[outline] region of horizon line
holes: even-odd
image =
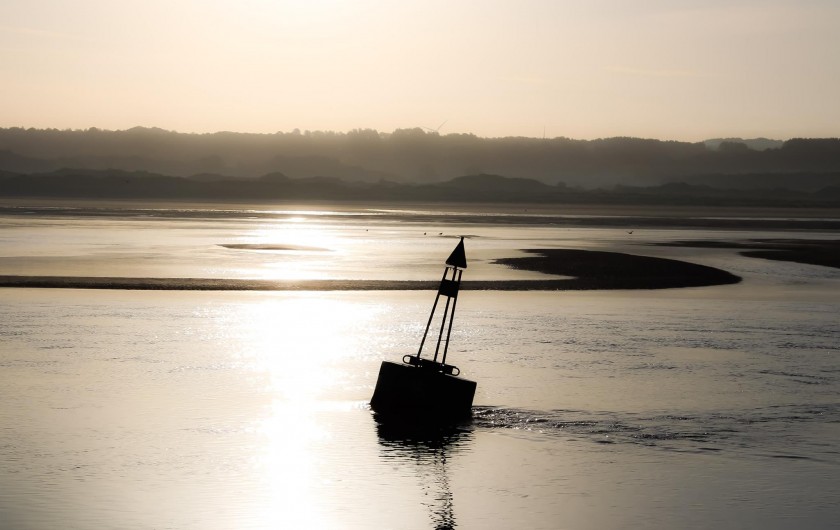
[[[207,136],[221,134],[231,134],[265,136],[322,133],[326,134],[347,135],[356,131],[371,131],[381,135],[391,135],[398,131],[415,130],[421,132],[425,135],[442,137],[453,136],[473,136],[477,138],[490,140],[494,139],[523,138],[548,141],[560,139],[578,141],[593,141],[626,138],[645,140],[654,140],[663,142],[702,143],[718,140],[742,140],[746,141],[763,140],[783,142],[794,139],[838,139],[840,136],[788,136],[784,138],[776,138],[762,135],[749,137],[725,135],[707,137],[701,140],[688,140],[671,138],[644,136],[636,136],[621,134],[584,138],[577,138],[569,136],[533,136],[517,135],[495,136],[483,136],[470,132],[458,132],[440,133],[436,131],[430,131],[421,126],[411,127],[399,127],[389,132],[373,128],[365,128],[361,127],[345,130],[301,129],[297,127],[287,131],[279,130],[272,132],[260,132],[235,130],[195,131],[185,131],[154,126],[138,125],[126,128],[109,129],[92,126],[85,128],[29,127],[16,125],[12,126],[0,126],[0,130],[9,130],[13,129],[68,132],[91,132],[96,131],[117,133],[138,130],[152,130],[181,135]]]

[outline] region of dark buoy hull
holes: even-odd
[[[382,361],[376,387],[370,403],[372,409],[379,415],[397,420],[414,420],[427,421],[448,420],[466,418],[470,417],[476,386],[475,382],[426,367]]]
[[[390,425],[403,424],[431,426],[445,424],[470,417],[476,387],[476,383],[459,377],[460,371],[457,367],[446,363],[456,305],[463,271],[467,267],[463,236],[446,263],[440,285],[417,354],[404,356],[401,364],[386,361],[382,362],[375,390],[370,402],[372,410]],[[440,298],[446,299],[433,358],[429,359],[421,356]]]

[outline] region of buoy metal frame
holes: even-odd
[[[444,373],[457,376],[461,371],[455,366],[446,364],[454,317],[463,269],[447,263],[419,348],[416,355],[407,355],[403,357],[403,362],[418,367],[435,369]],[[446,297],[440,328],[433,358],[429,360],[421,357],[441,296]],[[446,338],[442,336],[446,329]],[[443,350],[441,355],[441,344],[443,344]]]
[[[476,382],[458,377],[460,369],[446,363],[454,316],[463,271],[467,265],[462,237],[460,242],[447,260],[442,279],[417,353],[403,356],[403,364],[386,361],[381,362],[379,375],[370,404],[373,411],[389,421],[401,421],[408,420],[437,423],[441,421],[458,420],[469,417],[476,388]],[[434,355],[431,359],[421,357],[442,296],[446,298]]]
[[[456,366],[446,364],[446,359],[451,336],[452,327],[463,270],[467,268],[467,264],[464,245],[464,237],[462,236],[457,246],[446,260],[443,275],[417,354],[413,356],[407,355],[402,358],[404,363],[423,368],[432,369],[451,375],[458,376],[461,372]],[[422,359],[421,355],[441,296],[447,297],[433,359]],[[440,350],[442,342],[444,345],[441,360],[439,363],[438,358],[441,354]],[[442,337],[446,328],[446,339]],[[447,277],[451,274],[451,278]]]

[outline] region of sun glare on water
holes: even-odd
[[[254,375],[254,380],[268,397],[264,415],[253,423],[253,429],[260,443],[253,453],[252,465],[255,472],[266,485],[272,502],[259,504],[267,513],[254,514],[259,521],[276,521],[278,527],[294,523],[297,527],[330,526],[327,521],[316,521],[325,472],[317,455],[320,446],[330,441],[334,428],[323,423],[330,410],[359,407],[359,403],[351,399],[335,402],[336,397],[351,396],[341,387],[350,387],[358,383],[350,383],[341,362],[366,354],[357,330],[384,308],[375,305],[350,303],[330,293],[278,293],[266,296],[262,302],[238,307],[242,310],[235,318],[243,329],[236,335],[248,338],[240,347],[239,361]]]
[[[349,306],[331,293],[292,293],[284,292],[270,295],[270,299],[254,306],[247,316],[248,322],[242,322],[249,330],[249,342],[242,359],[253,371],[265,375],[267,387],[277,398],[304,406],[315,406],[325,394],[334,394],[333,387],[341,381],[340,364],[342,360],[363,354],[361,340],[358,334],[359,321],[371,319],[378,306],[358,305]]]
[[[327,262],[335,258],[336,254],[342,251],[345,245],[341,232],[323,223],[304,216],[293,216],[280,222],[262,226],[242,240],[251,248],[262,254],[263,262],[259,275],[265,279],[295,280],[312,279],[324,279],[328,277],[325,272],[329,268]]]

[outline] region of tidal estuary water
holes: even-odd
[[[723,269],[744,278],[739,284],[684,289],[591,291],[461,291],[448,359],[478,384],[473,420],[441,433],[420,437],[379,426],[368,407],[380,363],[417,351],[435,291],[223,291],[0,288],[0,529],[66,529],[487,528],[575,529],[838,528],[840,515],[840,269],[746,257],[731,249],[655,246],[668,241],[836,238],[838,233],[773,229],[586,227],[535,216],[452,215],[424,210],[319,209],[29,208],[18,206],[0,211],[0,275],[251,279],[438,280],[458,235],[467,235],[467,280],[542,279],[548,275],[506,268],[492,261],[537,248],[591,249],[679,259]]]

